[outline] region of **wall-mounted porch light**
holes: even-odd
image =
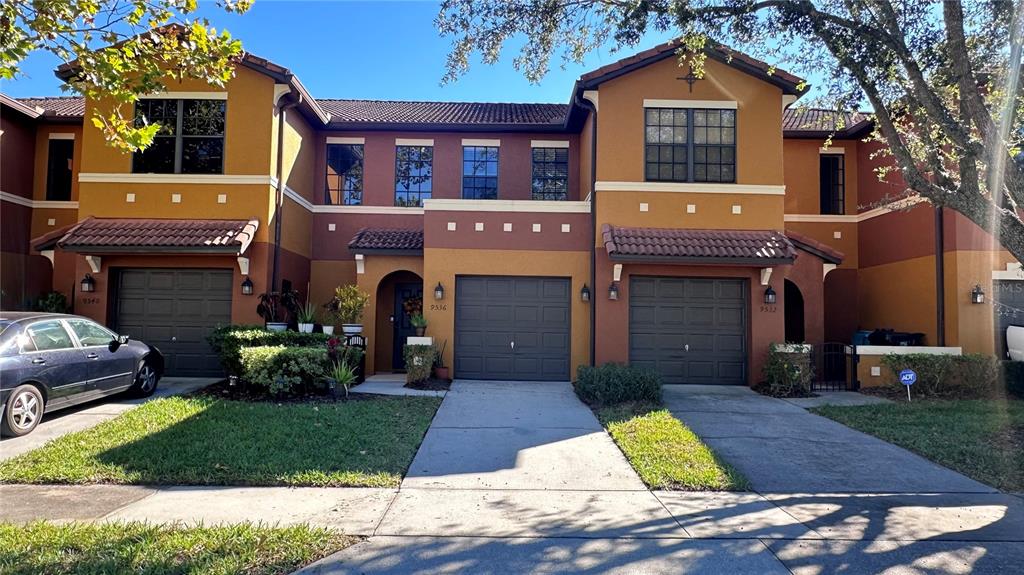
[[[589,287],[585,283],[580,292],[580,297],[583,302],[589,302],[591,298],[591,292]]]
[[[983,289],[980,284],[976,284],[970,293],[971,299],[972,304],[985,304],[985,293]]]
[[[613,281],[609,287],[608,294],[609,300],[615,301],[618,300],[619,294],[619,289],[618,282]]]
[[[241,291],[242,295],[252,295],[254,290],[254,285],[250,278],[247,276],[241,284]]]
[[[777,294],[771,286],[768,286],[764,293],[764,303],[767,305],[772,305],[776,304],[777,298]]]
[[[440,281],[434,289],[434,296],[435,300],[442,300],[444,297],[444,288]]]
[[[80,286],[80,291],[84,293],[91,293],[95,291],[96,282],[95,281],[90,274],[87,273],[81,281]]]

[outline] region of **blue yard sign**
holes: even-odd
[[[899,374],[900,383],[906,386],[908,397],[908,402],[911,401],[910,388],[917,380],[917,375],[915,371],[908,369],[904,369]]]

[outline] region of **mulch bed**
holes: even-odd
[[[187,395],[193,397],[206,397],[238,401],[278,403],[330,403],[342,401],[362,401],[378,399],[377,397],[360,394],[351,394],[346,398],[343,390],[339,389],[335,399],[324,393],[317,392],[297,395],[277,396],[266,393],[264,390],[246,385],[240,382],[234,386],[229,385],[229,381],[225,379]]]
[[[450,390],[450,380],[445,380],[433,378],[429,378],[421,382],[413,383],[407,383],[404,387],[417,390],[438,391],[446,391]]]

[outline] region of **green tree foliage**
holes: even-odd
[[[224,30],[218,32],[205,18],[191,18],[198,7],[198,0],[4,0],[0,5],[0,79],[13,80],[21,74],[20,65],[29,54],[38,51],[49,52],[62,60],[68,73],[64,90],[84,95],[93,100],[104,99],[110,105],[93,109],[90,121],[101,130],[110,145],[125,151],[144,149],[151,143],[160,126],[134,119],[134,103],[140,96],[165,90],[166,82],[196,79],[221,87],[232,77],[234,61],[243,53],[241,43]],[[227,12],[244,14],[250,7],[253,0],[217,0],[216,4]]]
[[[1019,156],[1024,129],[1021,122],[1022,101],[1018,87],[1024,19],[1024,4],[1007,0],[946,1],[921,0],[616,0],[444,0],[436,22],[440,32],[453,38],[444,81],[453,81],[466,72],[475,53],[485,64],[499,61],[503,46],[513,38],[522,44],[512,63],[531,81],[538,82],[548,70],[553,56],[564,62],[581,62],[588,52],[609,41],[618,47],[634,47],[648,30],[678,32],[680,65],[692,65],[698,77],[703,73],[704,46],[710,41],[722,42],[799,73],[824,75],[827,84],[819,87],[817,104],[836,110],[840,130],[844,111],[854,111],[865,100],[876,114],[875,139],[885,144],[883,152],[907,186],[884,203],[917,193],[933,204],[957,210],[994,235],[1018,259],[1024,261],[1024,174]],[[881,169],[878,176],[885,179],[888,169]]]

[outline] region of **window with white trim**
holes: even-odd
[[[463,146],[463,174],[462,197],[466,199],[498,199],[498,174],[499,148],[494,146]]]
[[[735,182],[735,163],[736,109],[645,108],[645,181],[680,182]]]
[[[568,199],[569,153],[568,148],[534,147],[532,151],[532,199],[562,201]]]
[[[160,127],[151,145],[145,150],[133,153],[132,172],[140,173],[223,174],[226,115],[226,101],[217,99],[169,99],[155,98],[138,100],[135,110],[135,123],[137,127],[158,123]]]
[[[325,203],[332,205],[362,205],[363,195],[364,149],[363,144],[327,144],[326,149],[326,192]]]
[[[433,146],[418,146],[398,145],[396,149],[396,176],[395,205],[400,206],[417,207],[422,206],[422,201],[431,197],[432,193],[432,168]]]

